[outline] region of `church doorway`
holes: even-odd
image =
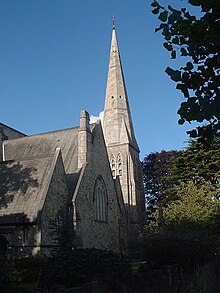
[[[0,257],[5,256],[6,256],[7,248],[8,244],[6,239],[2,236],[0,236]]]

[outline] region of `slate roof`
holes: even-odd
[[[78,168],[78,133],[79,127],[65,129],[10,140],[4,141],[4,154],[5,162],[0,163],[0,172],[1,176],[0,185],[0,225],[4,224],[33,221],[35,220],[42,204],[43,204],[46,194],[45,190],[48,183],[48,177],[51,170],[53,158],[57,148],[60,148],[66,174],[67,184],[70,193],[72,196],[79,178],[80,172]],[[91,131],[95,127],[95,123],[90,125]]]
[[[53,154],[56,148],[60,147],[64,164],[65,170],[67,174],[72,174],[78,172],[77,168],[78,162],[78,133],[79,127],[75,127],[39,134],[25,137],[14,140],[9,140],[4,142],[4,152],[5,160],[18,160],[34,158],[46,157]],[[91,132],[97,123],[94,123],[90,125]]]
[[[0,123],[0,132],[2,135],[2,139],[4,140],[11,139],[15,139],[17,138],[27,136],[23,133],[22,133],[19,131],[2,123]]]
[[[48,157],[23,161],[9,161],[1,162],[0,165],[1,182],[0,187],[0,225],[5,224],[12,224],[29,222],[33,222],[37,217],[38,213],[42,208],[48,187],[48,175],[51,171],[54,156],[48,156]]]
[[[74,190],[77,183],[79,177],[78,162],[78,131],[79,127],[74,127],[76,128],[71,128],[40,134],[30,136],[14,140],[9,140],[4,142],[4,152],[6,160],[15,159],[13,160],[32,159],[43,158],[49,155],[53,155],[57,147],[61,148],[61,151],[64,164],[65,171],[67,175],[67,183],[70,194],[72,194]]]
[[[29,136],[22,138],[14,140],[9,140],[4,142],[4,153],[6,161],[11,159],[18,160],[34,158],[39,158],[46,157],[50,155],[54,154],[56,148],[61,147],[62,156],[66,172],[71,173],[75,172],[77,168],[78,152],[77,148],[78,142],[78,127],[74,127],[76,128],[72,128],[61,130],[40,134]]]

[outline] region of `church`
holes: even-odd
[[[0,122],[0,255],[24,256],[50,253],[50,249],[55,245],[54,234],[51,223],[58,221],[59,215],[68,213],[71,217],[72,231],[78,246],[85,248],[93,248],[110,250],[130,255],[137,245],[145,216],[145,206],[141,164],[139,158],[139,149],[134,132],[129,104],[115,29],[113,24],[103,121],[99,120],[95,123],[90,123],[90,115],[86,110],[81,111],[79,119],[79,126],[28,136]]]

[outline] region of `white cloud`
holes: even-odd
[[[101,120],[102,123],[104,112],[105,111],[101,111],[98,116],[90,115],[90,124],[93,123],[94,123],[98,120]]]

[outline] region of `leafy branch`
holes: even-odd
[[[181,125],[187,122],[191,123],[191,121],[203,122],[208,123],[204,126],[200,126],[188,132],[189,136],[193,138],[199,137],[202,140],[209,140],[216,136],[220,136],[220,43],[220,2],[217,0],[204,1],[206,0],[188,0],[190,5],[201,7],[201,17],[197,18],[184,8],[177,10],[168,5],[167,9],[160,5],[156,0],[151,3],[153,8],[152,13],[157,15],[161,23],[159,27],[155,29],[155,32],[161,31],[165,41],[163,44],[164,48],[170,53],[172,60],[178,57],[187,57],[186,65],[177,70],[167,67],[165,71],[173,81],[177,83],[176,88],[181,91],[185,99],[181,104],[178,113],[180,116],[178,123]]]

